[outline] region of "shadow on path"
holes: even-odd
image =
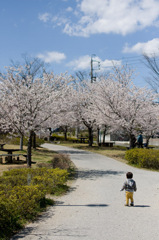
[[[118,175],[125,174],[125,172],[121,171],[105,170],[107,171],[101,170],[92,170],[80,171],[81,170],[77,171],[77,174],[78,178],[84,179],[88,179],[88,178],[93,180],[93,179],[97,178],[104,177],[111,175]]]
[[[80,151],[76,150],[78,151],[74,150],[57,150],[58,153],[65,154],[80,154],[78,155],[83,154],[88,154],[86,155],[91,154],[93,153],[86,151],[82,151],[78,150]]]
[[[16,235],[11,238],[11,240],[20,239],[24,238],[25,237],[31,233],[35,228],[33,227],[26,227],[26,228],[21,231],[23,232],[20,232]],[[30,234],[33,236],[37,235],[39,234]]]
[[[76,204],[78,205],[74,204],[76,205],[69,204],[65,205],[67,204],[64,204],[64,202],[56,201],[56,206],[60,206],[73,207],[106,207],[110,205],[106,204],[97,204],[99,203],[93,204]]]
[[[136,205],[133,207],[142,207],[140,208],[151,207],[148,205]]]
[[[25,231],[24,231],[18,235],[10,239],[13,240],[17,239],[21,239],[25,238],[28,235],[29,238],[27,239],[54,239],[55,236],[61,237],[58,239],[64,239],[62,238],[67,237],[82,238],[88,236],[85,233],[86,229],[87,231],[87,226],[84,230],[83,228],[83,232],[81,232],[81,229],[76,227],[66,228],[65,226],[61,226],[58,228],[54,228],[54,226],[51,227],[48,232],[46,229],[42,229],[42,231],[38,232],[33,232],[34,228],[28,227],[25,228]]]

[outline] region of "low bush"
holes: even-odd
[[[51,164],[53,168],[67,169],[71,168],[71,164],[72,164],[70,159],[68,155],[66,154],[55,154],[52,160],[51,159]]]
[[[53,200],[49,200],[49,201],[45,198],[46,194],[55,193],[61,190],[61,185],[66,191],[66,183],[68,176],[67,170],[55,169],[50,169],[42,167],[42,168],[31,169],[27,168],[21,169],[13,169],[9,171],[4,172],[0,179],[0,239],[8,239],[13,233],[21,228],[26,221],[34,219],[41,210],[48,204],[53,204]]]
[[[53,134],[50,138],[51,141],[64,141],[64,136],[63,135]]]
[[[64,135],[59,135],[54,133],[53,135],[52,133],[52,136],[50,138],[51,141],[56,141],[54,142],[58,141],[65,142],[65,138]],[[77,139],[77,138],[73,136],[69,136],[69,133],[67,136],[67,142],[72,142],[72,141]]]
[[[65,170],[61,170],[57,168],[58,169],[47,169],[47,171],[46,172],[45,168],[39,168],[38,174],[37,175],[32,177],[32,181],[30,181],[34,184],[41,184],[45,187],[43,188],[46,189],[47,193],[54,194],[56,193],[56,190],[59,185],[64,185],[68,178],[68,172]]]
[[[9,237],[16,231],[23,227],[23,224],[28,220],[32,220],[36,217],[38,212],[41,211],[41,210],[44,205],[41,208],[41,202],[45,200],[45,196],[46,192],[45,191],[43,187],[43,189],[39,186],[16,186],[12,188],[11,188],[6,185],[5,185],[0,189],[4,191],[0,191],[0,239],[9,239],[6,237]]]
[[[137,166],[145,168],[158,170],[159,168],[159,150],[147,149],[143,149],[137,148],[139,149],[134,148],[136,149],[133,149],[126,151],[125,158],[129,163]]]
[[[14,207],[12,202],[8,199],[3,196],[1,196],[0,199],[0,239],[4,239],[5,240],[10,239],[11,234],[15,232],[15,230],[18,230],[22,228],[23,226],[23,224],[21,220],[19,215],[14,213],[13,210]]]

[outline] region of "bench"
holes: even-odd
[[[26,163],[27,161],[27,154],[20,154],[24,157],[25,157]]]
[[[0,162],[2,165],[3,161],[3,157],[5,157],[5,161],[9,161],[8,162],[11,160],[7,157],[11,157],[12,160],[12,157],[17,157],[17,161],[19,161],[19,156],[23,154],[0,154]]]
[[[150,147],[152,146],[145,147],[145,146],[142,148],[153,149],[156,147]]]
[[[79,139],[80,143],[85,143],[87,139],[86,137],[80,137]]]
[[[25,159],[24,163],[27,163],[27,158],[27,154],[19,154],[26,158],[26,161]],[[37,162],[31,161],[32,164],[35,164]],[[31,154],[31,156],[32,156],[32,155]]]
[[[113,146],[115,142],[113,141],[109,141],[102,143],[102,146],[109,147],[113,147]]]
[[[74,139],[73,142],[74,143],[79,143],[79,140],[78,139]]]
[[[4,148],[2,147],[6,144],[2,143],[4,144],[0,144],[0,150]]]
[[[13,157],[11,158],[16,157],[18,158],[15,159],[17,163],[18,163],[22,162],[27,163],[27,154],[0,154],[0,164],[3,164],[3,157],[5,157],[4,161],[5,159],[5,163],[6,162],[10,163],[8,162],[12,163],[14,161],[11,159],[7,157]],[[19,157],[22,156],[26,159],[24,160],[20,160]],[[37,163],[35,162],[31,161],[33,162],[31,163]]]

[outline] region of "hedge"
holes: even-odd
[[[68,176],[67,170],[42,168],[30,169],[22,168],[24,169],[13,169],[9,171],[4,172],[0,179],[0,239],[10,239],[9,237],[18,230],[23,227],[24,223],[29,220],[33,220],[37,216],[38,212],[42,210],[48,203],[53,205],[53,200],[49,200],[45,198],[46,194],[55,193],[56,189],[61,185],[65,186]]]
[[[148,149],[136,148],[134,149],[133,149],[126,151],[125,155],[125,159],[131,164],[144,168],[152,169],[157,170],[159,169],[159,150]]]

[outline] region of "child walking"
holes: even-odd
[[[127,179],[124,183],[122,189],[119,191],[123,191],[125,188],[126,198],[126,202],[125,206],[129,206],[129,198],[131,202],[130,205],[130,206],[134,206],[133,193],[133,192],[137,190],[136,183],[132,178],[133,178],[133,173],[131,172],[127,172],[126,176],[127,178]]]

